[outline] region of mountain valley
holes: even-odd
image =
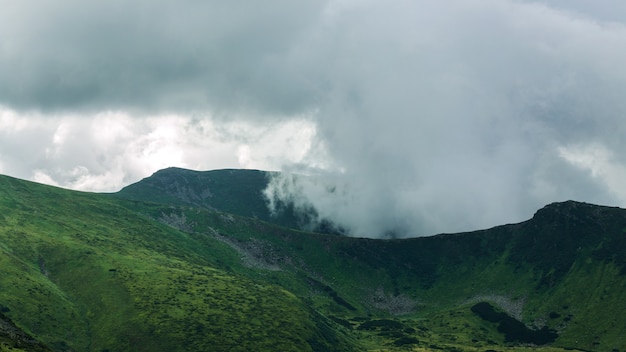
[[[626,210],[571,201],[548,204],[527,221],[471,232],[402,239],[368,239],[305,231],[305,219],[286,204],[281,215],[268,212],[262,192],[272,174],[250,170],[220,170],[205,172],[169,168],[113,194],[75,192],[0,175],[0,351],[433,351],[519,351],[531,349],[542,351],[626,351]]]

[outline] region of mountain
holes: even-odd
[[[271,216],[262,193],[268,184],[271,173],[257,170],[235,170],[231,169],[208,171],[202,172],[172,167],[158,171],[151,176],[126,187],[113,195],[121,198],[166,204],[190,206],[221,211],[264,220],[269,220]]]
[[[1,176],[0,184],[0,302],[8,319],[26,333],[55,351],[117,351],[286,350],[328,349],[337,345],[337,350],[348,350],[346,340],[328,326],[330,322],[289,291],[267,280],[260,280],[234,272],[231,267],[243,268],[237,252],[224,242],[206,234],[188,234],[163,224],[160,220],[173,218],[164,212],[177,208],[140,206],[103,195],[73,192]],[[158,219],[153,219],[148,211],[157,212]]]
[[[119,198],[152,202],[156,203],[195,207],[240,215],[274,223],[286,227],[301,229],[310,227],[308,219],[296,213],[291,205],[285,203],[279,212],[272,214],[268,208],[266,199],[263,193],[274,173],[256,170],[242,170],[230,169],[206,171],[196,171],[172,167],[158,171],[151,176],[128,186],[111,195]]]
[[[31,345],[19,345],[18,350],[91,351],[158,351],[249,350],[318,351],[382,350],[513,351],[535,348],[544,351],[580,350],[597,351],[626,351],[626,210],[569,201],[547,205],[525,222],[478,231],[421,238],[386,240],[364,239],[305,232],[269,222],[252,198],[262,199],[256,191],[265,188],[263,171],[226,170],[202,173],[173,169],[157,172],[160,184],[148,178],[113,195],[70,191],[0,176],[0,308],[4,321],[22,334],[0,332],[0,351],[9,350],[6,346],[28,340]]]

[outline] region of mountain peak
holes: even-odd
[[[537,211],[533,217],[534,218],[539,218],[559,216],[559,217],[564,216],[568,217],[573,216],[576,214],[589,213],[596,213],[604,209],[609,207],[571,200],[560,202],[555,202],[547,205]]]
[[[292,228],[303,228],[304,221],[287,204],[278,215],[271,213],[263,192],[266,188],[273,172],[248,169],[222,169],[207,171],[197,171],[175,167],[170,167],[157,171],[152,175],[115,193],[117,197],[133,200],[145,201],[162,204],[170,204],[191,206],[219,211],[254,218]]]
[[[616,221],[623,222],[626,213],[620,207],[614,207],[598,205],[570,200],[567,201],[551,203],[540,209],[533,216],[532,221],[536,224],[550,224],[554,226],[563,226],[563,228],[571,228],[575,227],[597,225],[602,226]]]
[[[575,201],[573,200],[569,200],[565,201],[559,202],[554,202],[547,205],[540,209],[536,212],[535,216],[540,215],[544,213],[554,213],[561,214],[566,213],[577,210],[594,208],[600,206],[582,202]]]

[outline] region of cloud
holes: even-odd
[[[564,12],[568,15],[583,18],[591,21],[604,22],[617,22],[626,23],[626,5],[623,1],[615,0],[604,1],[601,3],[594,3],[584,0],[543,0],[539,1],[535,0],[522,0],[527,3],[537,3],[544,4],[551,7],[552,9]]]
[[[618,200],[626,201],[626,186],[623,181],[626,179],[626,165],[623,161],[619,161],[613,152],[600,143],[592,143],[585,145],[579,145],[565,146],[558,148],[559,156],[572,165],[589,172],[593,181],[601,185]]]
[[[624,150],[622,138],[626,106],[618,93],[626,82],[626,72],[620,62],[626,59],[626,28],[617,24],[606,25],[537,3],[483,2],[456,2],[452,11],[449,2],[405,3],[401,6],[383,9],[372,3],[360,6],[329,24],[333,40],[328,51],[338,58],[352,58],[325,63],[329,74],[334,77],[327,101],[319,110],[317,136],[342,170],[332,175],[322,174],[326,182],[277,180],[274,187],[291,189],[290,199],[316,207],[321,216],[336,221],[358,236],[376,236],[391,231],[400,235],[430,234],[474,229],[527,219],[541,204],[564,199],[592,199],[599,202],[625,204],[626,198],[612,195],[604,182],[600,187],[563,160],[559,148],[573,142],[586,143],[601,140],[612,150]]]
[[[74,189],[90,191],[115,191],[160,169],[171,166],[176,166],[202,170],[220,168],[240,168],[279,169],[283,163],[298,163],[310,147],[310,140],[315,131],[314,125],[304,116],[288,122],[258,125],[237,120],[217,123],[209,117],[199,118],[170,114],[139,118],[120,112],[103,112],[90,117],[71,115],[46,117],[35,114],[24,115],[6,108],[0,108],[0,165],[12,165],[6,168],[12,175],[40,182]],[[239,154],[244,147],[249,149],[247,159],[242,160]]]
[[[307,93],[306,85],[283,84],[284,76],[275,73],[285,70],[283,60],[301,33],[323,8],[324,2],[272,0],[256,4],[235,0],[227,4],[220,1],[186,1],[174,3],[166,1],[114,1],[86,3],[74,0],[64,0],[45,4],[26,2],[4,6],[0,19],[0,30],[4,34],[0,51],[0,66],[12,68],[0,72],[0,102],[18,109],[38,109],[63,111],[78,109],[94,110],[187,111],[228,108],[276,110],[292,111],[294,107],[300,107]]]
[[[237,2],[110,1],[86,5],[75,0],[64,0],[46,4],[16,3],[0,12],[0,68],[0,90],[0,165],[41,180],[82,189],[112,189],[143,176],[157,168],[176,165],[194,168],[231,167],[277,168],[316,176],[295,181],[277,179],[269,193],[315,207],[321,217],[331,219],[357,236],[377,236],[387,233],[412,236],[467,230],[527,219],[536,209],[551,201],[573,199],[626,206],[626,196],[614,186],[625,164],[626,102],[621,95],[626,85],[626,8],[619,0],[591,4],[581,1],[445,0],[379,2],[342,0],[292,2],[272,0],[257,4]],[[587,146],[601,145],[605,153],[601,176],[576,161],[588,154]]]

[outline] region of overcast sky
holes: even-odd
[[[370,1],[366,0],[168,1],[101,1],[61,0],[45,2],[0,0],[0,173],[69,188],[92,191],[115,191],[169,165],[204,170],[223,168],[252,168],[318,175],[312,180],[275,179],[268,194],[317,207],[319,214],[344,226],[352,235],[373,237],[391,231],[405,237],[478,229],[528,219],[540,206],[568,199],[626,207],[626,1],[546,0],[424,0]]]

